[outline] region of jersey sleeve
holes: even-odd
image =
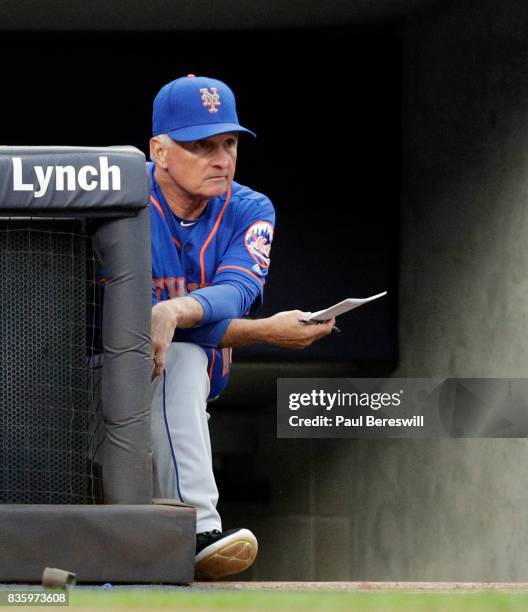
[[[239,318],[248,314],[263,302],[263,291],[270,264],[270,254],[275,222],[275,212],[270,199],[263,197],[259,200],[249,202],[241,213],[228,247],[218,263],[214,277],[210,286],[193,291],[191,295],[201,303],[204,309],[204,324],[217,320],[231,318]]]
[[[224,337],[232,319],[227,319],[188,329],[176,329],[173,339],[176,342],[187,342],[197,344],[203,347],[216,348]]]
[[[218,321],[206,324],[196,327],[183,329],[179,328],[176,329],[173,338],[173,342],[185,342],[194,343],[204,347],[214,348],[218,346],[223,338],[232,319],[224,319]],[[157,296],[156,289],[153,284],[152,289],[152,307],[160,302]]]

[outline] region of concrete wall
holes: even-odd
[[[403,219],[401,275],[401,373],[416,376],[525,376],[528,364],[528,286],[526,241],[528,234],[528,72],[528,5],[521,0],[454,2],[448,10],[432,12],[431,17],[409,25],[404,34]]]
[[[423,377],[525,377],[528,367],[528,5],[525,0],[457,1],[415,19],[404,28],[403,207],[400,312],[401,363],[396,376]],[[259,439],[252,457],[256,470],[271,477],[270,504],[253,508],[238,507],[239,518],[251,523],[263,543],[262,552],[252,575],[258,579],[528,581],[528,445],[525,440],[370,440],[285,441],[275,440],[273,391],[268,390],[269,410],[259,416]]]
[[[526,580],[528,576],[528,540],[526,525],[528,498],[524,475],[528,458],[525,440],[277,440],[275,425],[275,372],[243,372],[238,368],[233,381],[247,387],[257,378],[268,383],[258,385],[258,396],[265,399],[255,414],[253,402],[246,400],[246,413],[239,408],[232,414],[223,408],[212,409],[213,448],[218,449],[220,463],[229,457],[232,475],[231,500],[222,481],[220,510],[226,528],[239,525],[250,527],[256,533],[261,549],[255,567],[236,579],[279,580],[418,580],[497,581]],[[257,490],[258,498],[248,502],[248,489]]]
[[[408,25],[404,32],[403,205],[400,314],[401,364],[396,376],[525,377],[528,370],[528,206],[528,41],[527,37],[528,5],[520,0],[456,2]],[[395,510],[382,521],[385,530],[401,525],[394,542],[400,554],[391,546],[384,576],[411,579],[528,580],[528,510],[526,488],[527,444],[524,440],[444,440],[389,443],[382,456],[392,475],[389,479],[395,492],[390,505]],[[387,503],[379,487],[368,503],[378,511]]]
[[[400,338],[401,361],[396,376],[427,377],[524,377],[528,369],[528,204],[528,40],[526,36],[528,5],[520,0],[454,2],[409,24],[404,30],[403,173]],[[366,471],[372,488],[351,519],[367,526],[360,541],[367,554],[353,568],[353,575],[370,578],[417,580],[528,580],[528,497],[525,486],[528,451],[526,440],[397,440],[380,444],[366,443],[360,468]]]

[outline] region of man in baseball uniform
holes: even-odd
[[[153,290],[152,327],[152,346],[156,384],[152,405],[152,433],[155,496],[176,498],[197,508],[196,577],[202,579],[215,579],[245,570],[253,563],[257,552],[257,538],[247,529],[224,530],[216,508],[218,493],[213,473],[206,403],[220,394],[227,384],[231,363],[231,348],[255,342],[264,342],[290,348],[303,348],[332,331],[332,322],[312,326],[300,323],[301,311],[284,312],[261,320],[243,319],[261,303],[269,265],[275,218],[273,206],[266,196],[234,181],[239,134],[254,134],[239,124],[233,92],[222,81],[190,75],[168,83],[157,93],[153,108],[153,136],[150,143],[151,219]]]

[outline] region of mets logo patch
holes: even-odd
[[[219,111],[216,107],[221,105],[220,96],[218,92],[217,88],[211,87],[211,91],[207,88],[200,88],[201,98],[202,102],[204,106],[208,108],[210,113],[215,113]]]
[[[251,226],[246,232],[244,242],[246,248],[251,256],[261,268],[268,268],[270,263],[270,256],[271,244],[273,237],[273,227],[268,221],[258,221]]]

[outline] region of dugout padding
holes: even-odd
[[[97,400],[101,398],[105,429],[101,455],[104,500],[108,503],[150,503],[152,498],[149,410],[150,406],[150,255],[147,177],[144,156],[134,148],[0,147],[0,178],[1,338],[2,477],[0,481],[0,500],[5,503],[92,503],[97,501],[94,484],[92,435],[97,434]],[[97,352],[103,352],[103,370],[100,390],[93,382],[99,380]],[[104,283],[104,302],[101,309],[95,294],[101,291]],[[100,338],[101,348],[95,346],[95,331]],[[101,268],[97,273],[94,250]]]
[[[0,445],[3,463],[0,472],[0,581],[38,582],[46,565],[54,565],[77,573],[81,581],[152,582],[187,583],[194,572],[195,510],[188,507],[153,504],[150,435],[150,407],[152,364],[150,356],[151,276],[148,178],[143,153],[131,147],[92,148],[76,147],[0,147]]]
[[[194,507],[164,504],[95,506],[75,505],[20,505],[0,505],[0,580],[6,583],[41,582],[43,567],[54,567],[74,572],[78,581],[86,583],[170,583],[186,584],[192,582],[194,576],[195,516]]]

